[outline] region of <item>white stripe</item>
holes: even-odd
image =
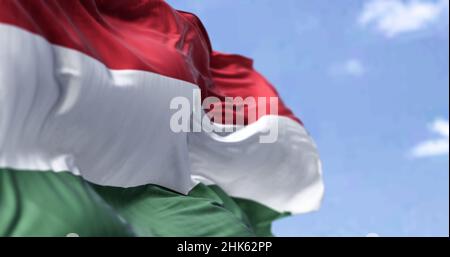
[[[8,25],[0,25],[0,167],[35,170],[71,171],[80,174],[89,181],[102,185],[129,187],[147,184],[157,184],[187,194],[194,184],[190,177],[187,137],[187,133],[175,133],[170,130],[170,102],[174,96],[192,97],[196,85],[148,72],[132,70],[111,70],[98,61],[77,51],[51,44],[41,37]]]
[[[236,132],[223,137],[213,133],[199,133],[188,135],[191,161],[191,169],[197,181],[207,184],[217,184],[225,191],[232,196],[254,200],[281,212],[286,211],[294,213],[303,213],[317,210],[320,206],[324,190],[321,171],[321,163],[314,143],[303,127],[290,118],[277,116],[263,116],[257,122],[242,128]],[[260,136],[278,127],[278,138],[275,143],[263,144],[259,142]]]
[[[266,116],[254,123],[226,136],[210,133],[174,133],[169,129],[172,112],[169,108],[170,100],[176,96],[184,96],[192,100],[195,85],[149,72],[133,70],[111,70],[93,58],[73,50],[51,44],[41,37],[12,26],[0,24],[0,108],[0,167],[30,170],[70,171],[96,184],[123,187],[129,187],[148,184],[157,184],[185,194],[199,181],[217,184],[231,195],[257,201],[279,211],[302,213],[317,209],[320,204],[323,191],[319,158],[314,144],[302,126],[287,117]],[[279,135],[278,140],[271,144],[258,143],[259,135],[278,125]]]

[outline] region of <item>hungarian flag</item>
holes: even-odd
[[[213,51],[205,29],[199,19],[193,14],[175,10],[162,0],[130,0],[126,1],[104,0],[0,0],[0,236],[64,236],[72,233],[82,236],[270,236],[272,221],[285,215],[304,213],[318,209],[323,193],[321,165],[316,147],[300,120],[283,104],[273,86],[253,68],[251,59],[238,55],[226,54]]]

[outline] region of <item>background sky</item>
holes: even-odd
[[[323,162],[326,193],[321,210],[313,213],[291,217],[275,222],[273,232],[280,236],[365,236],[372,233],[381,236],[449,236],[449,0],[320,0],[169,0],[170,5],[178,9],[193,12],[201,18],[209,33],[214,48],[220,51],[243,54],[254,59],[256,68],[276,86],[284,100],[303,121],[318,145]]]

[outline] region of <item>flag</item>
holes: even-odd
[[[74,233],[81,236],[270,236],[272,221],[285,215],[305,213],[319,208],[324,189],[320,161],[316,146],[301,122],[278,97],[277,90],[254,69],[252,60],[242,56],[222,53],[213,50],[205,28],[195,15],[175,10],[162,0],[135,0],[125,1],[99,0],[63,1],[0,0],[0,117],[0,236],[63,236]],[[188,111],[187,129],[175,130],[173,125],[186,103]],[[233,105],[228,99],[257,99]],[[212,105],[201,105],[213,99]],[[260,142],[265,136],[271,142]],[[186,100],[177,103],[174,99]]]

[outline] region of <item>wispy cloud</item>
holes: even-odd
[[[351,58],[343,62],[332,66],[330,71],[332,75],[344,75],[356,77],[359,77],[365,74],[366,70],[363,64],[359,59],[355,58]]]
[[[371,0],[365,4],[362,12],[359,17],[359,23],[364,26],[371,25],[375,26],[376,29],[387,37],[393,37],[403,33],[421,30],[426,28],[442,19],[444,15],[448,16],[449,4],[449,0],[375,0]]]
[[[412,149],[411,154],[414,157],[419,158],[444,155],[449,155],[449,120],[437,119],[431,124],[429,126],[430,131],[440,136],[439,138],[427,140],[419,144]]]

